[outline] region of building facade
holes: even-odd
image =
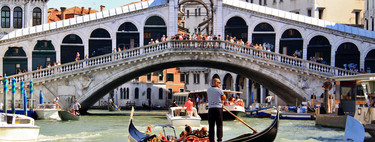
[[[180,92],[184,92],[185,87],[183,80],[181,82],[180,68],[170,68],[159,71],[151,72],[145,75],[136,78],[129,82],[125,83],[112,91],[112,92],[105,96],[97,102],[94,106],[106,106],[109,98],[113,98],[115,103],[119,106],[122,107],[133,105],[138,106],[148,106],[150,100],[153,107],[165,107],[169,106],[172,102],[172,97],[173,93]]]
[[[301,1],[297,0],[245,0],[245,1],[273,8],[282,10],[315,18],[330,21],[337,23],[358,27],[363,28],[364,24],[364,17],[365,9],[364,11],[365,0],[345,0],[345,3],[341,0],[305,0]]]
[[[21,29],[23,28],[35,26],[47,23],[47,13],[48,9],[47,4],[49,0],[2,0],[0,3],[1,17],[0,38],[5,35],[16,29]]]

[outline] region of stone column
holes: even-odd
[[[169,0],[168,15],[167,33],[169,37],[173,35],[176,35],[178,32],[178,27],[177,29],[178,23],[178,7],[177,3],[179,3],[175,0]]]
[[[223,23],[223,11],[222,2],[224,1],[220,0],[217,0],[217,3],[214,4],[214,12],[213,17],[214,15],[213,19],[214,23],[213,24],[213,31],[214,29],[213,34],[216,35],[220,35],[218,34],[222,35],[222,40],[226,39],[225,38],[224,28]]]
[[[33,11],[30,11],[30,2],[28,2],[24,5],[24,9],[23,11],[24,15],[23,16],[24,20],[23,22],[24,28],[30,27],[31,26],[31,22],[30,19],[32,16],[32,14],[29,14]]]

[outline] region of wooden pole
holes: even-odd
[[[232,115],[238,120],[251,129],[254,133],[259,133],[257,131],[245,122],[238,117],[227,109],[223,106],[224,111],[225,110]]]

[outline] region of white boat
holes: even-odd
[[[171,107],[170,106],[169,111],[166,115],[169,123],[170,124],[173,126],[177,127],[178,126],[183,126],[188,125],[192,127],[200,127],[200,124],[201,118],[198,114],[196,108],[193,107],[192,116],[187,116],[186,111],[186,106],[185,108],[181,107]]]
[[[14,114],[12,114],[0,113],[0,141],[37,141],[37,138],[39,134],[40,127],[34,125],[34,119],[30,117],[22,115]]]
[[[196,103],[194,98],[199,97],[198,113],[202,119],[207,120],[208,118],[208,110],[207,95],[207,91],[205,90],[198,90],[200,91],[185,92],[181,92],[173,94],[173,99],[176,100],[178,105],[183,106],[186,101],[188,96],[192,98],[193,101],[194,99],[194,106]],[[225,100],[223,106],[227,109],[234,114],[237,115],[241,112],[245,112],[244,103],[241,99],[241,101],[231,101]],[[242,92],[233,91],[229,90],[223,90],[224,93],[228,99],[232,97],[233,94],[239,96]],[[224,110],[223,113],[223,119],[226,120],[235,120],[235,117]]]
[[[61,120],[58,114],[59,109],[60,110],[62,109],[60,109],[54,104],[39,104],[36,109],[33,110],[37,113],[39,121],[40,120]]]

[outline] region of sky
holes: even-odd
[[[90,7],[93,9],[101,11],[100,10],[100,5],[104,5],[106,6],[105,9],[107,10],[119,7],[126,4],[137,1],[141,1],[139,0],[49,0],[48,4],[48,8],[55,8],[60,9],[60,7],[64,7],[68,8],[76,6],[81,7],[85,7],[85,9],[88,9]]]

